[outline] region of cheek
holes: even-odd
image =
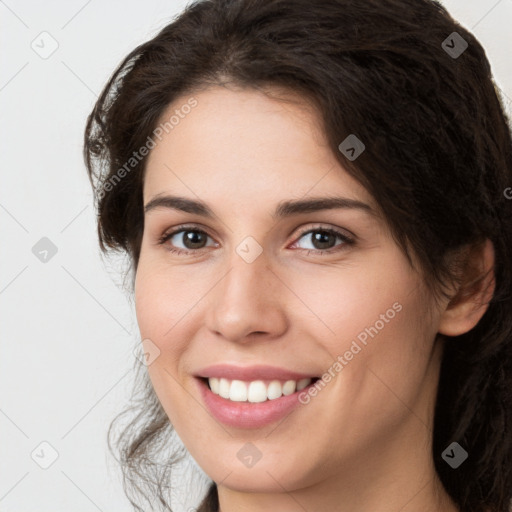
[[[183,273],[179,274],[175,269],[162,267],[161,263],[141,254],[135,281],[135,307],[138,326],[143,344],[148,343],[159,355],[146,367],[154,390],[172,423],[179,423],[180,418],[178,412],[188,406],[184,399],[182,386],[179,382],[180,364],[188,346],[186,332],[189,315],[186,314],[197,300],[198,290],[183,279]]]
[[[135,305],[137,320],[142,338],[154,339],[156,343],[168,345],[160,347],[167,352],[179,349],[179,343],[182,336],[173,336],[173,332],[182,331],[193,316],[190,314],[207,290],[201,288],[201,279],[197,279],[196,272],[192,272],[193,278],[180,268],[163,265],[161,261],[141,257],[136,275],[135,286]]]
[[[427,298],[423,293],[421,278],[411,268],[398,250],[381,251],[378,259],[366,262],[364,266],[340,267],[337,272],[332,269],[316,270],[314,276],[303,273],[294,276],[294,292],[306,302],[309,310],[308,316],[295,319],[313,334],[316,325],[316,338],[333,360],[340,362],[335,368],[331,362],[326,369],[336,376],[343,374],[341,379],[330,380],[348,403],[364,403],[368,400],[389,398],[388,386],[406,399],[413,399],[413,393],[420,387],[429,363],[435,331],[434,320],[429,316]]]
[[[147,368],[156,393],[172,421],[180,419],[173,417],[175,410],[188,406],[189,395],[183,393],[183,384],[188,374],[187,361],[193,349],[191,342],[205,317],[201,309],[202,302],[218,277],[207,275],[208,270],[193,269],[182,266],[170,265],[161,258],[141,252],[135,283],[135,309],[141,340],[150,340],[150,346],[154,345],[159,355]]]
[[[407,308],[408,313],[419,305],[416,291],[419,287],[419,279],[407,265],[399,253],[389,250],[379,252],[379,257],[370,258],[358,264],[318,267],[306,272],[295,272],[285,276],[286,281],[293,282],[293,290],[303,303],[299,305],[304,317],[295,319],[300,323],[306,321],[311,329],[315,321],[318,326],[318,337],[329,343],[331,355],[349,349],[351,341],[359,335],[362,341],[369,336],[365,329],[377,324],[378,331],[389,331],[392,325],[396,328],[404,314],[400,310],[410,304],[412,308]]]

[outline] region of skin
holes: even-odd
[[[216,214],[214,220],[164,207],[147,211],[135,286],[136,312],[142,339],[151,339],[161,354],[147,367],[154,389],[176,431],[195,460],[218,485],[221,512],[278,510],[288,512],[319,510],[337,512],[456,511],[435,474],[431,451],[433,413],[443,347],[435,334],[457,335],[474,327],[487,308],[468,299],[451,308],[448,301],[437,304],[426,292],[422,278],[410,265],[394,241],[371,195],[348,175],[327,146],[316,112],[305,103],[284,102],[254,90],[212,87],[193,95],[199,104],[150,151],[144,182],[144,205],[159,194],[172,194],[206,202]],[[365,328],[371,326],[397,302],[402,308],[307,405],[299,406],[283,420],[261,429],[240,429],[222,425],[206,410],[193,375],[208,364],[228,362],[240,365],[267,364],[321,376]],[[327,210],[274,220],[271,215],[279,201],[336,195],[357,199],[373,206],[379,217],[357,210]],[[330,253],[321,254],[310,235],[300,233],[319,226],[355,236],[356,244],[343,247],[342,239],[332,239]],[[183,223],[208,232],[201,249],[189,248],[180,233],[161,245],[158,238]],[[237,254],[236,247],[250,235],[264,250],[250,265]],[[250,469],[240,462],[236,453],[249,441],[261,452],[261,459]],[[486,244],[474,259],[484,269],[493,263],[492,245]],[[187,95],[170,105],[162,120],[186,102]],[[170,253],[171,244],[189,254]],[[492,289],[476,299],[489,299]]]

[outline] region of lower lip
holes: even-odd
[[[216,419],[224,424],[234,427],[241,428],[259,428],[268,425],[285,417],[299,405],[299,394],[308,390],[309,386],[292,394],[275,399],[257,403],[231,401],[213,393],[206,382],[199,378],[197,380],[199,384],[201,394],[208,409]]]

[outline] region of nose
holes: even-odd
[[[257,340],[270,340],[282,336],[288,327],[286,311],[286,301],[290,299],[290,292],[275,271],[271,269],[264,250],[254,261],[248,263],[234,251],[229,263],[229,267],[211,293],[206,320],[208,328],[217,335],[233,342],[246,343]]]

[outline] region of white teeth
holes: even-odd
[[[230,385],[230,381],[224,378],[221,378],[219,382],[219,389],[218,394],[222,397],[228,399],[229,399]]]
[[[296,388],[296,381],[290,380],[288,382],[287,380],[283,386],[283,393],[285,396],[294,393]]]
[[[311,382],[311,379],[307,378],[303,379],[302,379],[297,382],[297,386],[296,387],[297,391],[299,391],[303,389],[308,386]]]
[[[209,381],[210,386],[212,391],[216,394],[219,394],[219,379],[217,378],[210,378]]]
[[[300,391],[312,383],[312,379],[305,378],[298,381],[290,380],[284,382],[276,380],[272,380],[267,384],[261,380],[246,382],[239,380],[230,380],[223,378],[219,378],[211,377],[208,381],[211,391],[223,398],[238,402],[246,402],[257,403],[275,399],[292,394],[296,391]]]
[[[267,391],[267,398],[270,400],[278,398],[282,396],[282,385],[280,381],[275,380],[270,382]]]
[[[237,380],[233,380],[229,389],[229,399],[233,401],[247,401],[248,394],[247,387],[243,381]]]
[[[262,402],[267,400],[267,387],[263,381],[253,381],[249,384],[248,397],[248,401],[254,403]]]

